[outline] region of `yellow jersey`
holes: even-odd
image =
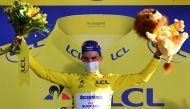
[[[115,90],[121,89],[125,89],[131,86],[146,82],[150,79],[160,61],[157,59],[153,58],[150,63],[146,66],[142,72],[135,74],[129,74],[123,75],[108,73],[105,75],[94,75],[93,73],[89,73],[87,72],[79,74],[73,73],[66,73],[54,71],[47,69],[42,66],[30,55],[29,59],[29,63],[31,68],[39,77],[49,81],[56,84],[70,88],[74,95],[74,104],[76,104],[74,107],[77,109],[111,109],[111,101],[112,95]]]

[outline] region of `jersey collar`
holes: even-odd
[[[102,28],[106,30],[100,30],[99,34],[96,32],[96,28],[100,28],[102,27],[91,27],[89,26],[85,28],[87,29],[82,29],[85,27],[81,26],[81,27],[83,32],[89,35],[89,39],[94,39],[94,35],[101,35],[103,38],[105,32],[110,33],[108,32],[112,33],[109,35],[115,34],[119,34],[121,35],[118,39],[113,42],[110,42],[112,45],[108,47],[105,46],[100,44],[102,48],[102,54],[104,58],[103,64],[105,62],[107,62],[117,60],[118,56],[120,58],[125,55],[124,54],[128,52],[136,46],[140,40],[133,28],[133,23],[134,19],[127,16],[113,15],[99,15],[96,14],[92,15],[77,15],[65,17],[58,19],[54,28],[54,29],[48,38],[58,50],[70,59],[77,63],[81,65],[81,59],[80,61],[81,53],[81,46],[82,42],[78,42],[77,44],[77,39],[72,39],[70,35],[72,33],[67,33],[63,30],[62,26],[65,26],[64,30],[73,28],[74,29],[78,29],[76,30],[78,31],[72,34],[77,35],[78,35],[79,39],[84,36],[78,34],[77,32],[80,32],[80,28],[76,25],[80,25],[81,25],[80,20],[83,19],[85,20],[90,19],[93,21],[92,18],[97,18],[93,20],[104,18],[105,19],[101,21],[103,21],[108,19],[109,26],[103,27]],[[123,30],[115,32],[110,31],[115,29],[118,27],[122,29],[122,27],[127,29],[126,33],[124,30]],[[118,21],[116,20],[121,20],[120,24],[116,24],[115,28],[114,26],[114,21]],[[118,51],[123,51],[116,57],[114,57],[115,55]],[[102,42],[105,43],[109,43],[109,37],[108,39],[107,37],[107,42]],[[70,24],[74,25],[72,26],[74,27],[67,26]],[[85,21],[90,24],[90,21]],[[78,18],[78,24],[75,20],[77,20]],[[112,27],[110,25],[113,23]],[[69,19],[73,19],[73,20],[69,20]],[[79,28],[75,28],[75,26],[77,27]],[[101,42],[101,40],[97,42]],[[107,23],[106,20],[105,23]]]

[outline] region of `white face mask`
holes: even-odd
[[[83,62],[84,64],[85,70],[88,72],[96,72],[98,69],[100,64],[99,61],[95,61],[93,62]]]

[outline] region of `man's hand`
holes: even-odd
[[[155,55],[158,56],[162,56],[162,54],[158,47],[158,45],[156,45],[156,50]]]
[[[178,31],[183,32],[184,30],[185,24],[184,26],[184,21],[182,20],[174,19],[174,24],[173,24],[175,29]]]
[[[21,43],[22,39],[22,37],[20,36],[16,36],[15,38],[14,36],[13,42],[17,42]]]
[[[9,52],[14,55],[17,54],[19,54],[21,41],[22,41],[22,37],[18,36],[14,37],[14,38],[10,48]]]

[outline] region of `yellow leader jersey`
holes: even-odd
[[[122,75],[109,73],[105,75],[95,75],[91,73],[87,73],[89,72],[79,74],[73,73],[62,73],[50,70],[43,67],[30,56],[30,61],[29,59],[30,66],[34,72],[35,73],[41,78],[42,78],[56,84],[70,88],[74,95],[74,101],[76,105],[75,107],[78,109],[111,109],[111,100],[114,90],[123,89],[125,89],[131,86],[145,82],[149,80],[151,76],[154,72],[159,62],[159,60],[153,58],[150,63],[146,66],[142,72],[135,74],[130,74]]]

